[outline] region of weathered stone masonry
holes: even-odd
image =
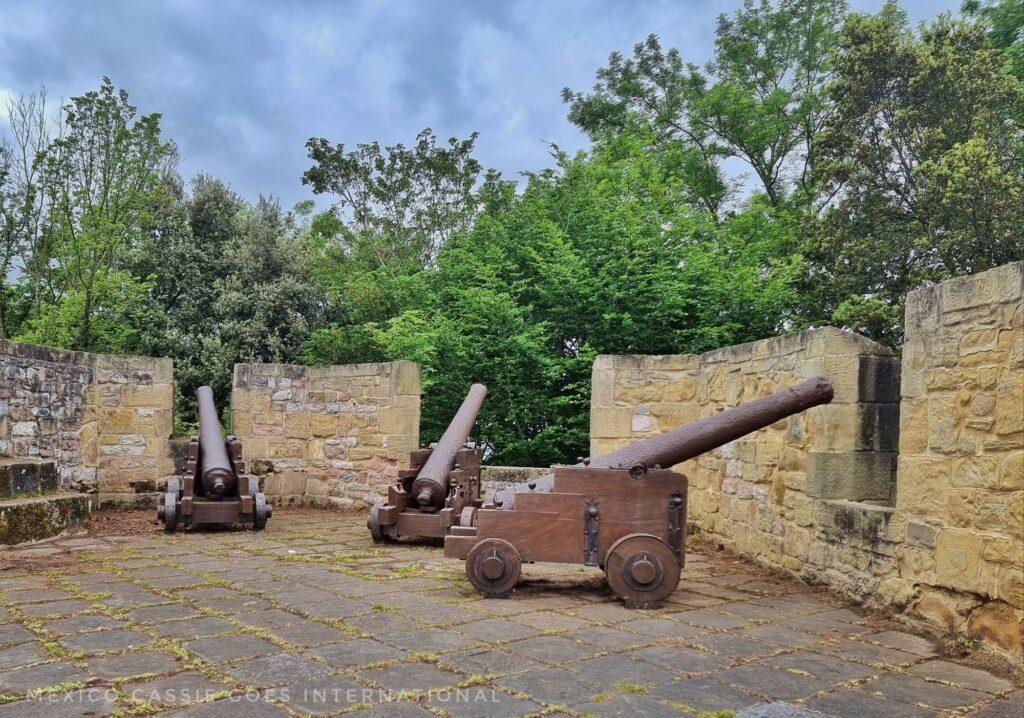
[[[173,377],[170,359],[99,355],[0,340],[0,456],[54,460],[59,468],[59,489],[98,493],[100,502],[117,501],[140,490],[154,490],[158,479],[172,471],[167,445],[172,431]]]
[[[1024,261],[972,276],[962,277],[909,294],[906,304],[906,342],[904,346],[899,471],[891,539],[899,544],[899,580],[885,591],[892,599],[939,624],[995,643],[1008,650],[1021,651],[1021,620],[1024,616],[1024,305]]]
[[[1020,655],[1024,603],[1024,261],[910,293],[902,361],[874,342],[835,328],[823,328],[727,348],[697,356],[603,356],[594,361],[590,451],[597,455],[819,374],[830,376],[836,387],[835,402],[785,420],[681,466],[691,480],[690,519],[705,537],[758,561],[834,587],[856,598],[900,609]],[[237,365],[231,402],[233,430],[241,438],[247,460],[275,502],[363,508],[386,489],[419,441],[420,369],[410,362],[343,366]],[[171,360],[93,355],[0,340],[0,462],[55,462],[58,489],[93,493],[100,502],[149,504],[162,479],[174,471],[169,442],[172,429],[173,381]],[[491,466],[487,478],[500,484],[509,472]],[[53,483],[52,469],[40,466],[38,485]]]
[[[852,594],[867,595],[877,588],[879,572],[892,571],[890,547],[865,528],[888,524],[895,481],[899,378],[899,364],[890,351],[862,337],[830,327],[721,349],[698,356],[601,356],[594,364],[591,416],[592,455],[600,455],[634,440],[660,433],[818,375],[829,375],[836,388],[834,402],[789,418],[680,466],[690,480],[690,520],[709,538],[764,563],[799,573],[806,578],[839,584]],[[863,524],[859,532],[852,531],[853,524]]]
[[[276,503],[321,505],[342,508],[366,508],[396,479],[399,466],[407,465],[410,452],[419,446],[420,386],[420,367],[411,361],[339,366],[307,366],[271,364],[242,364],[235,367],[232,406],[233,432],[240,438],[251,469],[262,476],[263,489]]]
[[[591,424],[591,453],[598,454],[751,399],[819,373],[836,383],[836,401],[786,420],[679,467],[691,480],[690,520],[702,535],[755,560],[834,587],[862,600],[904,609],[950,630],[963,632],[1020,655],[1024,598],[1024,334],[1021,305],[1024,292],[1024,262],[912,292],[907,301],[906,338],[902,364],[883,347],[832,327],[731,347],[697,356],[601,356],[594,365]]]

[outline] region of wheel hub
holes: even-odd
[[[521,562],[518,553],[513,545],[501,539],[489,538],[480,541],[469,550],[466,560],[466,574],[474,586],[489,596],[506,596],[519,580]]]
[[[634,561],[630,568],[632,578],[639,584],[644,585],[648,585],[653,582],[657,575],[658,571],[656,565],[651,561],[649,556],[644,554]]]
[[[648,590],[658,585],[663,581],[665,574],[664,566],[660,558],[652,553],[642,552],[630,556],[626,561],[621,572],[623,580],[630,588],[640,591]]]
[[[483,559],[481,568],[483,575],[487,578],[495,581],[501,578],[505,571],[504,561],[496,555],[492,555]]]

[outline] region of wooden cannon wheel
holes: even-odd
[[[176,510],[178,497],[177,493],[168,491],[164,493],[163,502],[158,508],[158,515],[162,520],[164,524],[164,531],[168,533],[172,533],[176,530],[177,521]]]
[[[520,579],[521,563],[519,553],[510,542],[497,538],[487,538],[478,542],[469,550],[466,560],[466,572],[469,579],[475,587],[489,597],[505,597]]]
[[[372,507],[367,521],[367,525],[374,543],[380,543],[385,542],[386,538],[381,528],[379,521],[379,511],[381,507],[378,503]]]
[[[604,569],[609,583],[615,594],[625,601],[628,608],[649,608],[666,598],[676,589],[680,578],[680,568],[677,556],[664,541],[654,535],[637,533],[622,537],[609,548],[605,556]]]
[[[254,499],[254,511],[253,530],[263,530],[266,525],[267,519],[271,516],[272,508],[268,502],[264,493],[260,492],[255,492],[253,497]]]

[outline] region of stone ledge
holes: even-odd
[[[6,499],[15,496],[30,494],[52,493],[58,489],[59,481],[59,475],[56,461],[46,461],[30,457],[16,457],[14,458],[0,458],[0,499]]]
[[[889,534],[889,525],[894,512],[893,507],[853,501],[839,500],[824,500],[819,503],[816,509],[815,524],[818,531],[826,541],[833,543],[847,543],[852,541],[857,545],[871,548],[878,553],[888,553],[884,545],[893,541]]]
[[[896,452],[852,451],[839,452],[817,451],[808,453],[806,471],[806,494],[812,498],[855,501],[872,501],[891,502],[894,494],[897,456]]]
[[[493,492],[504,489],[518,483],[525,483],[532,479],[538,478],[551,472],[550,468],[540,467],[494,466],[483,466],[481,472],[482,494],[487,495]]]
[[[0,354],[7,355],[15,358],[84,367],[94,367],[155,372],[161,373],[161,380],[167,380],[173,368],[173,359],[126,355],[117,355],[101,354],[57,348],[44,345],[16,342],[9,340],[0,339]]]
[[[11,546],[84,531],[92,508],[90,495],[73,493],[60,493],[37,497],[13,499],[0,502],[0,545]]]
[[[891,350],[872,340],[852,332],[834,327],[824,326],[726,347],[709,351],[699,355],[703,365],[724,362],[739,362],[781,356],[805,351],[807,357],[871,355],[891,358],[894,354]]]

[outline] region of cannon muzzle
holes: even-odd
[[[216,499],[232,494],[236,479],[230,463],[214,400],[212,389],[206,385],[197,389],[197,398],[199,418],[199,432],[201,479],[204,494],[207,498]]]
[[[426,512],[436,511],[443,507],[448,493],[449,472],[453,469],[456,459],[456,453],[465,445],[487,392],[486,386],[478,383],[472,385],[462,404],[414,480],[410,492],[419,509]]]
[[[634,443],[605,455],[590,459],[589,466],[596,468],[670,467],[700,455],[785,418],[815,406],[831,402],[834,394],[831,382],[823,377],[816,377],[758,399],[704,418],[661,435]]]

